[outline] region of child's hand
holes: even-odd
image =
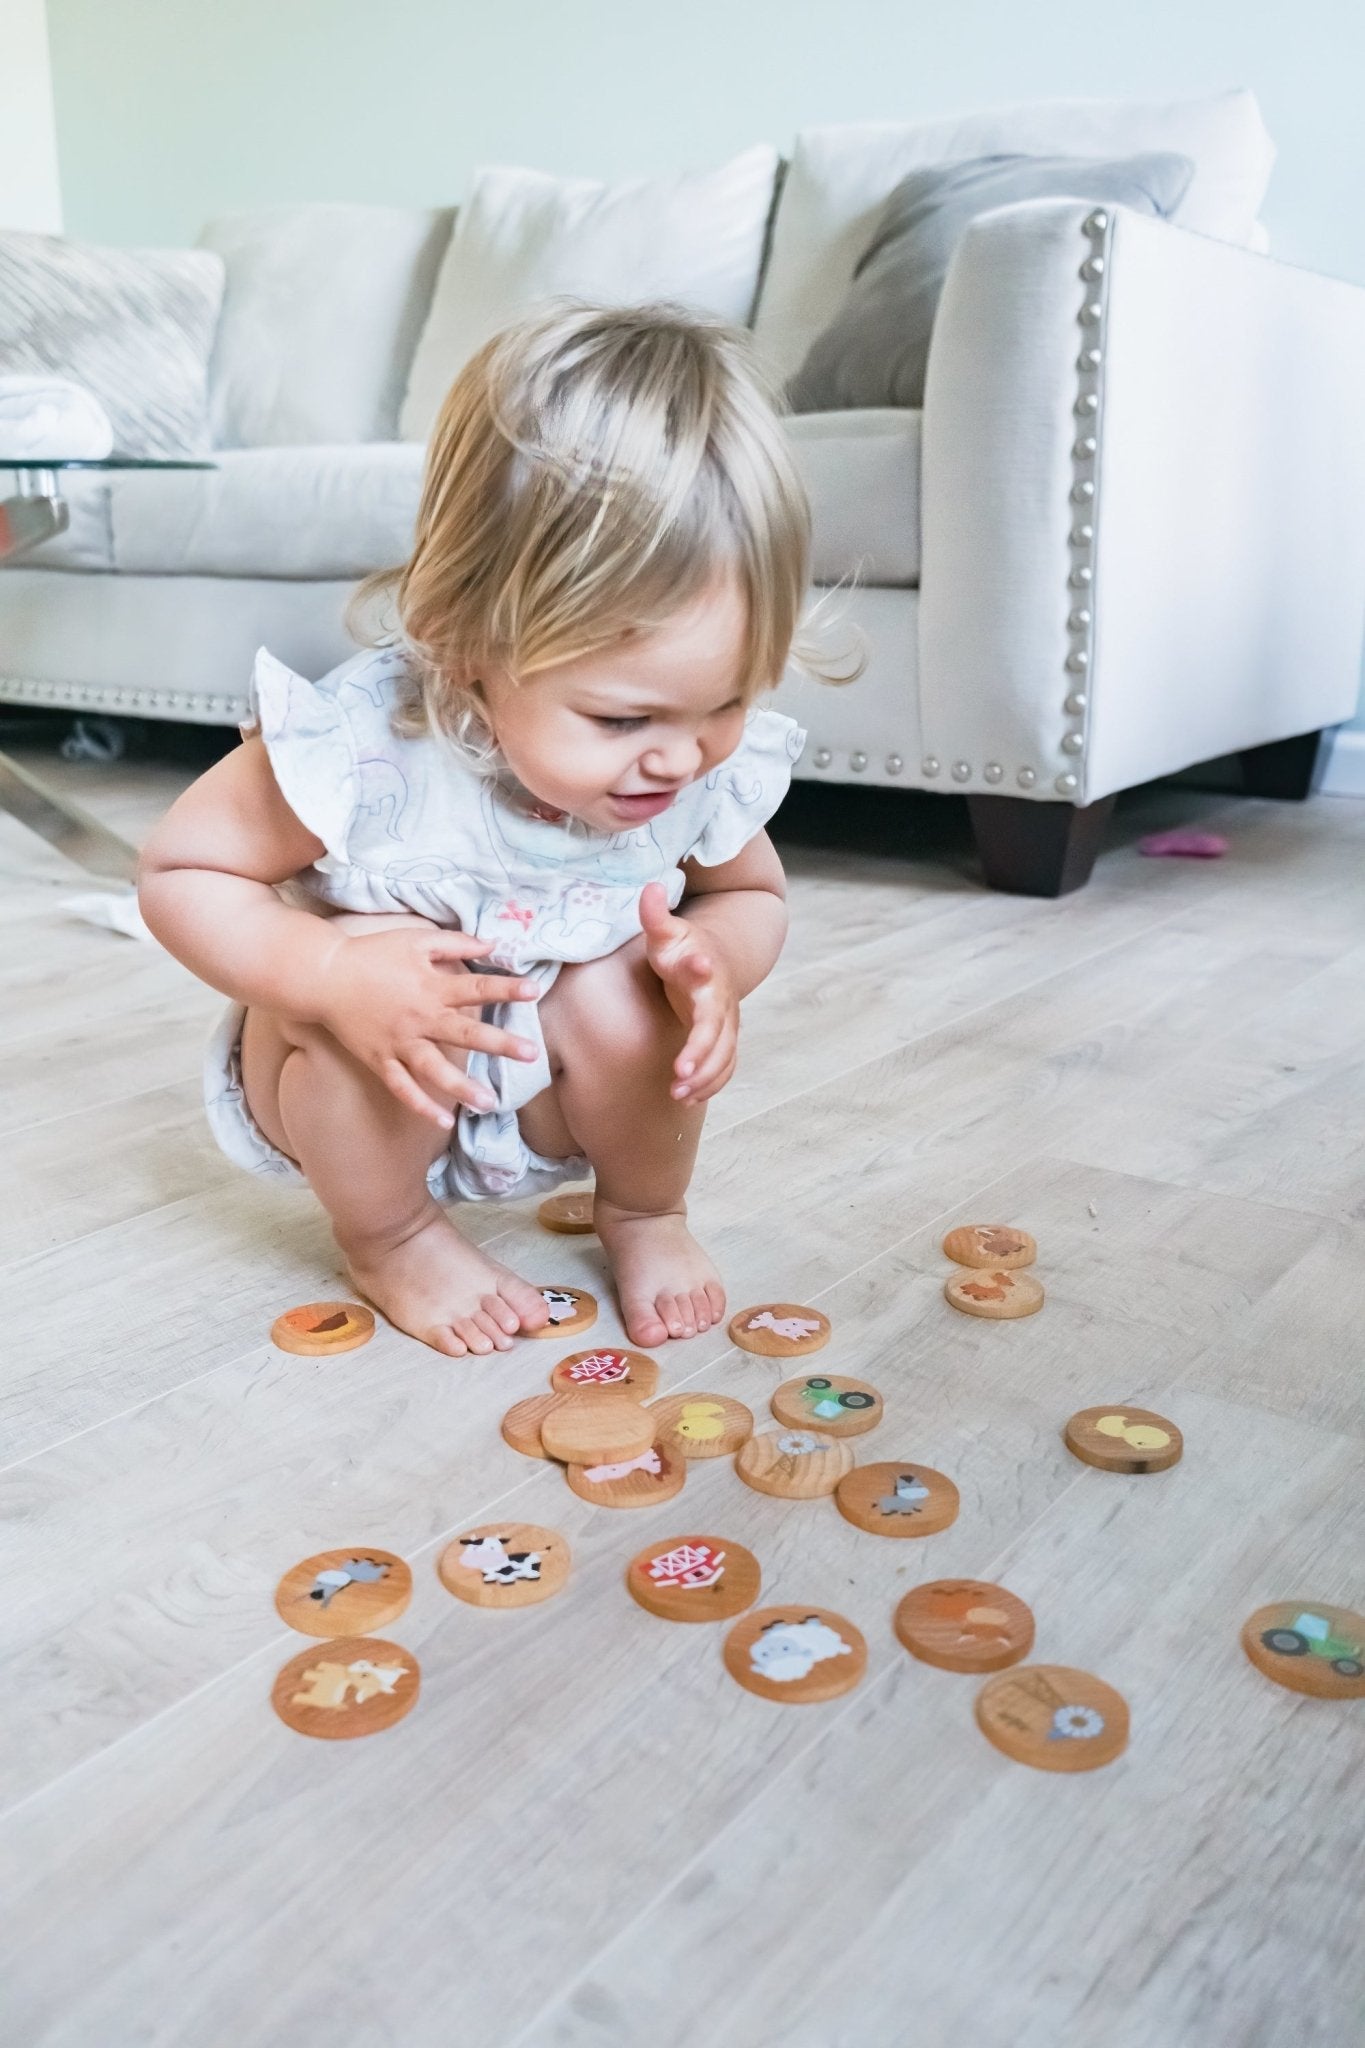
[[[447,1056],[451,1047],[528,1060],[537,1058],[538,1048],[527,1040],[483,1023],[476,1013],[485,1004],[536,999],[539,984],[504,975],[484,975],[466,970],[463,964],[489,953],[492,942],[454,931],[410,927],[340,936],[327,960],[318,1012],[331,1033],[382,1080],[402,1105],[448,1130],[453,1127],[452,1105],[462,1103],[479,1110],[492,1108],[496,1099]]]
[[[640,902],[641,923],[649,963],[661,981],[672,1008],[690,1033],[674,1064],[675,1080],[669,1092],[676,1099],[699,1104],[720,1091],[732,1076],[737,1058],[740,1004],[722,962],[700,941],[694,928],[669,910],[666,890],[661,883],[649,883],[642,892]]]

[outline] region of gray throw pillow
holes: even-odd
[[[908,174],[890,193],[871,238],[856,267],[850,293],[836,317],[815,340],[786,392],[794,413],[872,407],[921,408],[932,324],[950,260],[963,231],[981,214],[1025,200],[1062,197],[1124,205],[1141,212],[1168,216],[1179,206],[1195,174],[1195,161],[1177,153],[1156,152],[1113,161],[1009,154],[938,165]]]
[[[113,428],[115,454],[132,457],[193,458],[209,451],[207,367],[223,291],[224,265],[220,256],[206,251],[145,251],[91,246],[37,233],[0,231],[0,373],[53,373],[87,389],[103,405]]]

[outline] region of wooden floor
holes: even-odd
[[[165,956],[64,914],[79,877],[8,821],[0,821],[4,1271],[0,2035],[18,2048],[590,2048],[1338,2048],[1357,2037],[1365,1990],[1365,1715],[1266,1683],[1237,1647],[1244,1615],[1281,1596],[1365,1605],[1362,1360],[1365,1349],[1365,804],[1271,805],[1166,788],[1122,809],[1090,889],[1053,905],[983,894],[951,836],[926,858],[790,848],[794,934],[779,970],[749,1005],[742,1073],[714,1107],[693,1206],[737,1305],[775,1297],[818,1303],[835,1324],[826,1362],[883,1388],[888,1419],[859,1455],[924,1459],[957,1479],[963,1511],[953,1528],[911,1547],[860,1535],[828,1503],[786,1504],[748,1492],[725,1462],[691,1467],[685,1498],[649,1514],[593,1510],[498,1438],[503,1409],[544,1384],[551,1346],[457,1364],[385,1329],[366,1350],[318,1363],[272,1349],[271,1317],[337,1286],[335,1254],[312,1198],[255,1183],[218,1158],[201,1123],[196,1065],[215,1001]],[[1072,1779],[1030,1772],[989,1748],[972,1721],[973,1680],[918,1666],[895,1645],[889,1617],[909,1584],[952,1573],[1002,1579],[1035,1607],[1038,1657],[1094,1670],[1130,1700],[1133,1742],[1115,1767]],[[422,1698],[400,1727],[355,1744],[307,1742],[269,1710],[273,1674],[301,1646],[272,1610],[276,1578],[312,1550],[382,1544],[412,1559],[418,1591],[392,1635],[422,1660]],[[785,1709],[744,1694],[723,1673],[718,1632],[669,1626],[631,1604],[621,1573],[645,1540],[690,1529],[717,1532],[757,1551],[768,1597],[835,1607],[869,1637],[867,1680],[835,1704]],[[448,1536],[498,1514],[560,1527],[576,1553],[568,1592],[542,1609],[491,1616],[450,1600],[433,1569]],[[941,1234],[962,1219],[1015,1220],[1037,1234],[1048,1307],[1019,1325],[967,1321],[942,1302]],[[1109,1478],[1072,1461],[1058,1435],[1071,1411],[1100,1401],[1150,1404],[1185,1430],[1185,1461],[1161,1477]],[[606,1289],[596,1240],[547,1238],[526,1206],[479,1206],[469,1223],[531,1277]],[[663,1385],[724,1389],[762,1409],[779,1372],[712,1335],[662,1351]],[[146,767],[63,772],[94,809],[127,832],[149,824],[183,776]],[[1221,864],[1142,861],[1137,833],[1172,822],[1219,824],[1233,841]]]

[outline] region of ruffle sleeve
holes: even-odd
[[[300,822],[320,840],[334,861],[349,863],[349,844],[361,789],[355,742],[345,712],[325,679],[319,685],[304,679],[263,648],[256,655],[249,690],[250,713],[242,732],[260,732],[280,791]]]
[[[805,745],[806,733],[790,717],[762,708],[750,715],[740,747],[704,780],[709,803],[700,832],[684,856],[706,866],[717,866],[735,857],[772,817],[789,788],[793,768]]]

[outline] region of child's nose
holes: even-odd
[[[649,777],[669,783],[685,781],[695,776],[702,764],[702,749],[695,735],[677,734],[665,742],[650,749],[642,759],[642,768]]]

